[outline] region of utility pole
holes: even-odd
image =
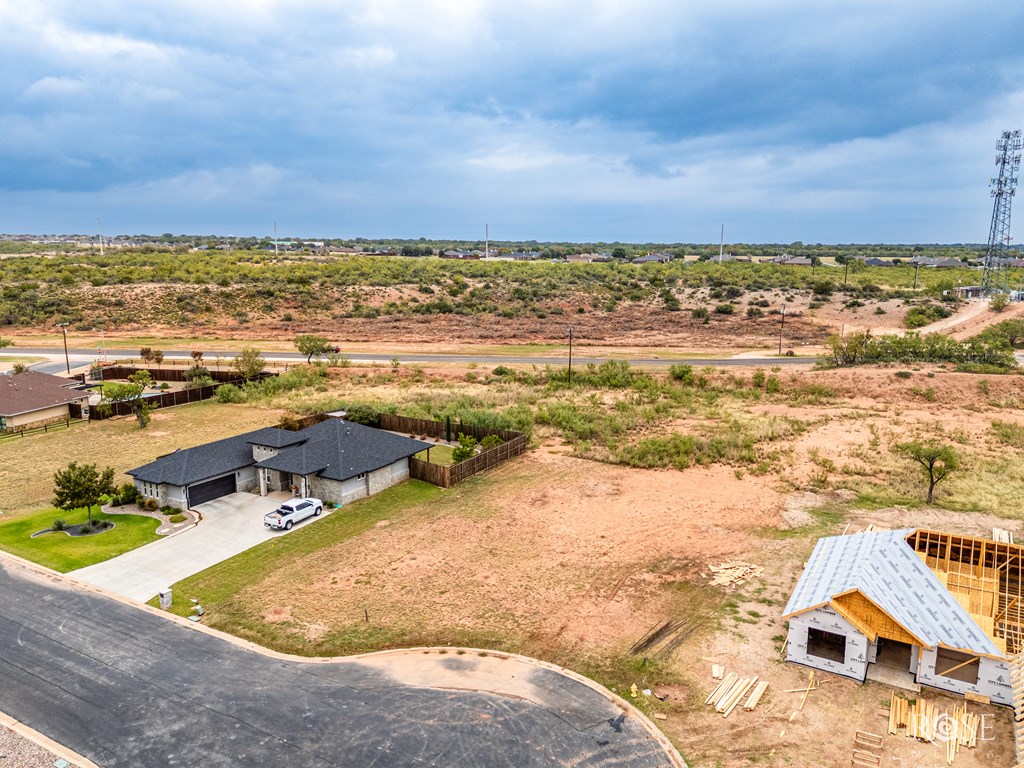
[[[275,259],[279,257],[278,236],[278,230],[277,223],[275,220],[274,225],[274,241]]]
[[[845,260],[844,281],[844,285],[847,285],[848,280],[849,262],[849,257]]]
[[[70,366],[67,342],[67,329],[68,323],[60,323],[56,326],[61,328],[63,333],[63,340],[67,372],[70,376]]]
[[[779,340],[779,344],[778,353],[781,357],[782,354],[783,342],[783,334],[784,324],[786,313],[786,306],[785,303],[782,307],[780,327]]]
[[[485,258],[489,257],[489,225],[485,224]]]
[[[100,255],[103,256],[104,254],[104,241],[102,219],[97,220],[98,225],[99,241]]]
[[[569,342],[569,352],[568,375],[568,383],[571,388],[572,364],[572,352],[573,330],[572,326],[568,326]]]
[[[920,267],[920,262],[918,261],[915,265],[915,274],[913,288],[916,291],[918,287],[918,278]]]
[[[720,240],[720,249],[718,262],[721,263],[723,258],[724,242],[724,224],[721,225]]]

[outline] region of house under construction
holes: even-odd
[[[1024,593],[1022,589],[1022,545],[919,529],[879,531],[819,539],[783,614],[789,623],[787,660],[863,681],[871,679],[907,687],[924,685],[995,703],[1018,707],[1018,715],[1024,705]]]

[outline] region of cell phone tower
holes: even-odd
[[[991,192],[994,202],[989,238],[985,256],[982,283],[983,292],[987,295],[1009,292],[1009,277],[1011,205],[1017,183],[1017,173],[1020,167],[1022,143],[1022,134],[1020,130],[1003,132],[996,144],[997,154],[994,161],[998,169],[998,175],[990,180]]]

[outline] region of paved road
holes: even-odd
[[[155,768],[251,766],[398,768],[417,766],[513,767],[550,766],[653,768],[684,765],[632,715],[601,693],[557,671],[520,660],[414,651],[321,664],[272,658],[104,596],[70,586],[62,576],[47,576],[0,556],[0,710],[107,768]]]
[[[263,526],[263,515],[274,510],[281,502],[292,498],[292,493],[278,492],[264,497],[248,493],[231,494],[197,506],[204,519],[196,526],[168,538],[162,538],[116,557],[72,572],[74,578],[139,602],[146,602],[165,588],[272,538],[289,534],[323,519],[324,515],[304,521],[291,531],[271,531]]]
[[[342,351],[340,355],[355,362],[388,362],[395,358],[404,363],[447,363],[512,364],[565,365],[569,362],[566,356],[418,354],[378,354]],[[696,366],[773,365],[785,365],[814,364],[813,357],[763,357],[685,358],[629,358],[630,364],[646,366],[665,366],[675,363],[685,363]],[[29,348],[21,346],[6,348],[3,355],[37,356],[52,356],[53,362],[33,364],[33,369],[51,373],[65,372],[65,363],[62,351],[52,348]],[[71,368],[91,363],[97,356],[96,349],[69,349]],[[295,352],[269,351],[262,354],[269,361],[305,361],[305,356]],[[105,350],[104,355],[109,361],[137,357],[137,352],[130,350]],[[167,361],[190,360],[190,351],[164,350],[164,356]],[[581,365],[592,363],[598,364],[612,358],[573,355],[573,363]],[[236,355],[235,351],[205,351],[206,359],[210,360],[218,356],[226,360],[231,359]]]

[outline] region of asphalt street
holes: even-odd
[[[340,356],[355,362],[388,362],[396,358],[402,363],[453,363],[562,365],[568,364],[568,356],[490,355],[419,354],[378,354],[341,351]],[[696,366],[771,365],[786,365],[813,364],[813,358],[765,356],[761,357],[688,358],[629,358],[630,364],[646,366],[655,365],[665,366],[675,363],[684,363]],[[18,346],[3,349],[4,356],[45,356],[53,358],[51,362],[32,365],[33,369],[56,374],[65,370],[63,350],[55,348],[31,348]],[[98,357],[97,349],[69,349],[71,367],[89,364]],[[305,361],[305,356],[296,352],[271,351],[262,354],[269,361]],[[102,353],[107,360],[137,358],[137,350],[108,350]],[[599,364],[613,358],[584,356],[573,354],[573,365]],[[165,360],[190,361],[190,351],[164,350]],[[207,361],[214,358],[233,359],[236,351],[205,351]]]
[[[113,768],[254,766],[396,768],[408,766],[526,767],[531,766],[653,767],[681,765],[641,723],[600,692],[558,672],[516,660],[407,652],[402,663],[417,674],[402,674],[403,664],[389,665],[389,655],[322,663],[280,660],[69,584],[63,577],[46,575],[0,558],[0,710],[104,767]],[[523,695],[489,692],[508,683]]]

